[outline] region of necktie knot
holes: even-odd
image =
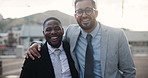
[[[61,52],[61,50],[59,49],[55,49],[54,55],[55,54],[57,56],[59,56]]]
[[[91,42],[92,36],[91,34],[87,34],[87,37],[86,38],[88,42]]]

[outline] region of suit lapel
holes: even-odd
[[[70,47],[68,43],[64,42],[63,41],[63,46],[65,53],[67,57],[67,59],[69,66],[72,77],[73,78],[79,78],[78,75],[78,73],[74,65],[74,62],[72,58],[71,59],[70,51]]]
[[[41,57],[42,60],[44,64],[43,64],[45,67],[49,72],[48,76],[49,75],[51,77],[55,78],[54,71],[51,59],[48,51],[47,42],[43,45],[43,46],[40,53],[42,54],[40,55],[44,57]],[[47,73],[48,73],[48,72],[47,71]]]
[[[100,54],[101,60],[101,65],[102,77],[104,78],[104,77],[105,72],[104,74],[105,70],[106,56],[107,50],[108,36],[108,30],[105,28],[106,27],[101,24],[101,29],[102,27],[101,31],[102,29],[101,34],[101,51],[100,49],[101,54],[100,52],[101,56]]]
[[[80,27],[76,27],[74,31],[71,32],[75,32],[71,34],[72,36],[70,38],[70,50],[71,56],[75,63],[74,63],[77,70],[79,73],[79,68],[78,64],[74,50],[76,46],[78,38],[80,34]]]
[[[80,34],[80,27],[78,27],[74,30],[74,34],[73,32],[71,37],[70,41],[71,39],[70,43],[71,45],[70,44],[71,50],[70,48],[71,52],[74,52],[75,47],[79,36]]]

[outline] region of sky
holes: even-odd
[[[113,27],[120,28],[124,28],[129,29],[135,31],[148,31],[148,0],[96,0],[97,4],[98,11],[99,13],[97,19],[99,21],[105,25],[107,25]],[[0,0],[0,14],[3,15],[3,18],[19,18],[33,14],[43,12],[50,10],[58,10],[65,13],[73,16],[74,14],[75,9],[74,8],[74,0]],[[124,6],[122,10],[122,1],[125,4],[123,4]]]

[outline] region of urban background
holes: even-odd
[[[0,15],[0,78],[19,78],[19,76],[23,62],[25,57],[24,54],[27,49],[31,43],[31,42],[36,41],[44,41],[44,38],[42,32],[42,24],[45,19],[52,16],[59,18],[61,21],[65,31],[66,31],[67,26],[70,24],[76,24],[74,17],[64,13],[57,10],[51,10],[41,13],[39,13],[24,17],[20,18],[12,19],[10,18],[4,19],[2,15]],[[124,30],[127,37],[128,38],[131,50],[137,70],[137,78],[148,78],[148,62],[147,64],[148,58],[148,31],[133,31],[128,29],[122,28],[120,28]]]

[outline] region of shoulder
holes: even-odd
[[[127,37],[123,29],[116,28],[103,25],[102,26],[102,31],[103,35],[102,33],[103,36],[106,32],[108,34],[108,38],[114,40],[116,42],[120,42],[122,44],[128,41]]]
[[[70,47],[69,43],[66,41],[62,41],[63,43],[63,48],[65,49],[69,49]]]
[[[81,29],[79,25],[77,24],[72,24],[68,26],[66,31],[64,35],[64,40],[68,40],[69,42],[69,39],[74,39],[72,38],[78,37],[79,34]]]
[[[122,32],[123,30],[119,28],[117,28],[110,26],[101,24],[103,30],[106,30],[112,32]]]
[[[30,71],[29,67],[30,69],[33,65],[35,61],[36,60],[32,60],[29,56],[29,58],[25,58],[23,65],[22,69],[23,67],[23,70],[29,69]]]
[[[67,31],[78,30],[80,29],[80,26],[77,24],[70,24],[67,29]]]
[[[124,34],[124,33],[123,29],[117,28],[116,28],[109,26],[101,24],[102,32],[108,32],[110,34],[116,35],[123,34]]]

